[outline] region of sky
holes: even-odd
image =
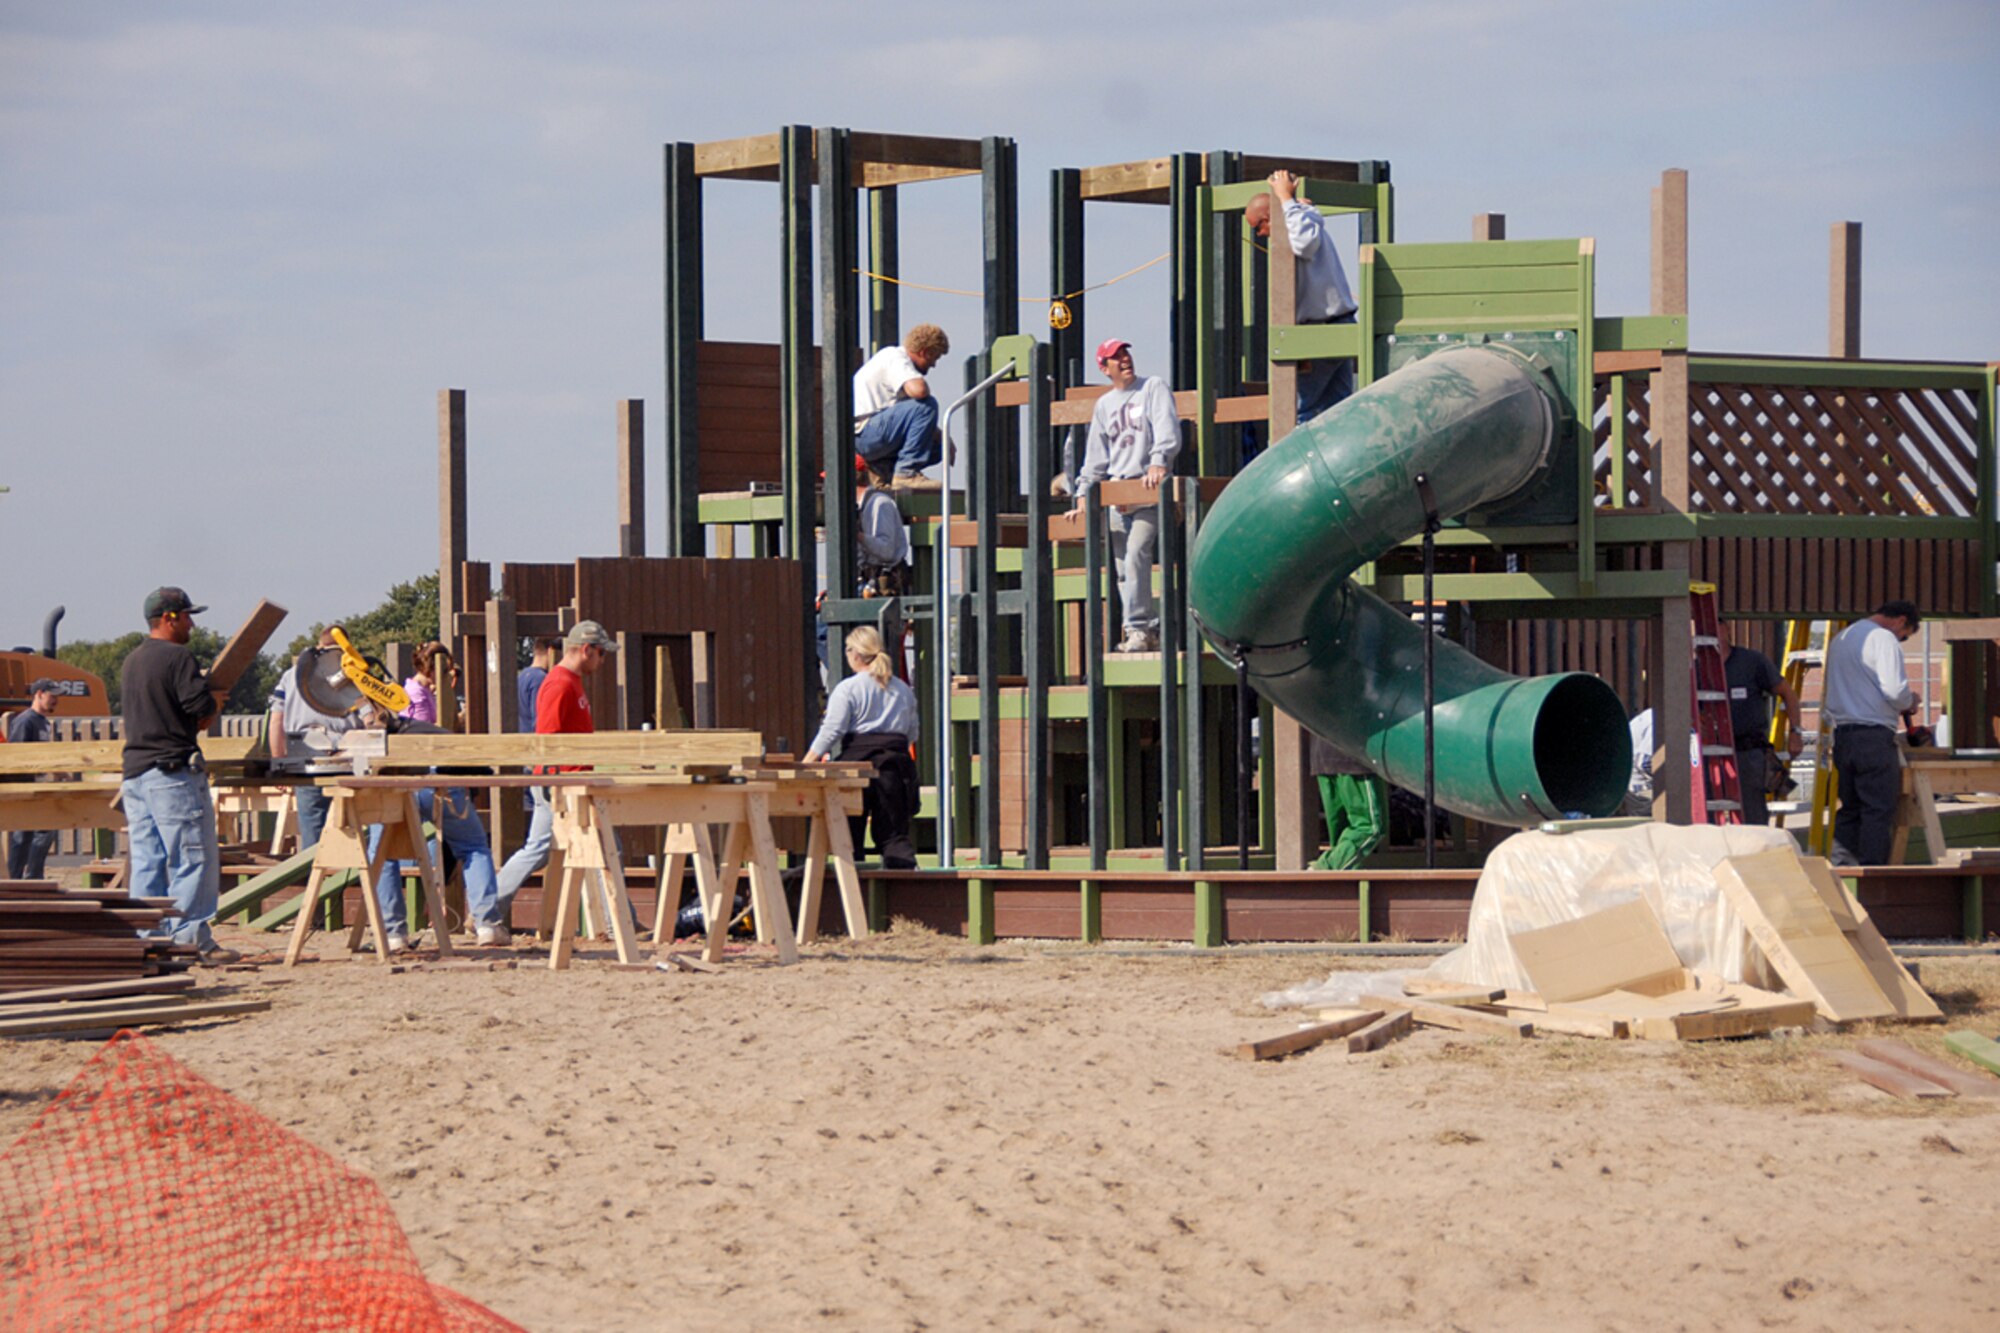
[[[1462,0],[1250,6],[1199,3],[897,7],[809,2],[327,3],[0,0],[0,486],[0,646],[38,645],[46,613],[65,605],[62,638],[107,638],[139,627],[143,595],[162,582],[184,585],[226,634],[264,597],[293,610],[281,640],[316,622],[373,608],[390,586],[436,567],[436,392],[468,393],[469,548],[473,559],[551,561],[616,552],[616,403],[647,400],[649,553],[663,554],[661,144],[767,134],[788,123],[1017,141],[1023,294],[1046,292],[1049,170],[1216,149],[1392,163],[1399,241],[1465,240],[1477,212],[1504,212],[1510,237],[1597,237],[1600,315],[1647,313],[1649,192],[1667,167],[1690,172],[1690,325],[1697,350],[1824,355],[1830,224],[1864,223],[1863,353],[1876,357],[2000,361],[2000,7],[1990,3],[1676,3]],[[768,184],[712,182],[705,199],[708,336],[776,341],[778,197]],[[979,183],[971,177],[901,191],[903,276],[936,286],[976,288],[981,277]],[[1165,363],[1167,273],[1162,265],[1090,298],[1088,334],[1130,337],[1142,372]],[[1087,279],[1100,282],[1167,249],[1164,208],[1090,206]],[[947,384],[981,333],[978,300],[911,292],[903,316],[941,322],[956,341]]]

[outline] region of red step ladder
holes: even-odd
[[[1716,588],[1712,584],[1696,583],[1689,585],[1693,638],[1693,701],[1701,763],[1697,818],[1716,825],[1739,825],[1743,822],[1741,792],[1728,692],[1718,634],[1719,627]]]

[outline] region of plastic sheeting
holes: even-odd
[[[1715,868],[1723,859],[1798,845],[1790,834],[1777,828],[1734,826],[1677,826],[1649,823],[1622,828],[1578,830],[1557,835],[1528,830],[1506,839],[1489,855],[1471,906],[1466,944],[1419,974],[1431,979],[1531,991],[1533,987],[1509,943],[1508,935],[1570,921],[1644,896],[1660,919],[1685,967],[1727,981],[1755,981],[1744,927],[1715,884]],[[1385,979],[1383,973],[1336,972],[1324,981],[1264,996],[1264,1003],[1273,1007],[1343,1003]]]

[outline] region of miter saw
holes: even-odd
[[[315,711],[342,718],[370,703],[388,713],[399,713],[409,707],[409,699],[402,687],[395,682],[379,659],[361,654],[340,628],[332,629],[333,647],[309,647],[296,658],[295,679],[305,702]]]
[[[331,630],[334,646],[306,648],[295,660],[294,680],[304,702],[315,712],[344,719],[371,705],[390,717],[409,707],[409,698],[378,659],[362,654],[339,628]],[[380,753],[381,730],[369,732],[354,727],[336,735],[329,727],[314,725],[288,743],[288,754],[272,762],[274,770],[309,774],[357,771],[365,766],[365,756]]]

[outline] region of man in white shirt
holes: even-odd
[[[1147,488],[1155,490],[1170,472],[1182,439],[1171,390],[1162,378],[1137,376],[1129,342],[1112,337],[1097,348],[1098,365],[1113,387],[1094,404],[1083,466],[1079,471],[1074,512],[1081,512],[1090,501],[1090,491],[1098,481],[1142,478]],[[1123,634],[1117,651],[1123,653],[1157,651],[1159,615],[1152,589],[1152,570],[1157,539],[1157,510],[1152,506],[1113,506],[1110,517],[1112,555],[1119,572],[1119,589],[1123,607]]]
[[[1295,317],[1299,324],[1352,323],[1358,308],[1324,218],[1309,202],[1299,197],[1300,178],[1281,168],[1268,178],[1272,191],[1282,203],[1289,244],[1295,259]],[[1354,393],[1354,363],[1350,359],[1336,358],[1297,363],[1297,421],[1300,426]],[[1245,207],[1245,222],[1259,239],[1268,239],[1271,228],[1271,195],[1259,195]]]
[[[1895,735],[1902,714],[1919,706],[1922,698],[1909,687],[1901,644],[1914,634],[1922,618],[1915,604],[1906,600],[1884,602],[1869,618],[1855,622],[1834,639],[1826,654],[1823,725],[1833,726],[1834,760],[1838,776],[1839,806],[1834,827],[1836,861],[1878,866],[1889,862],[1894,811],[1901,793],[1901,761]]]
[[[893,474],[893,487],[902,490],[939,490],[941,483],[922,474],[942,457],[938,404],[928,389],[926,375],[949,350],[949,340],[940,326],[924,322],[909,329],[901,346],[882,348],[853,377],[856,449],[871,470]]]

